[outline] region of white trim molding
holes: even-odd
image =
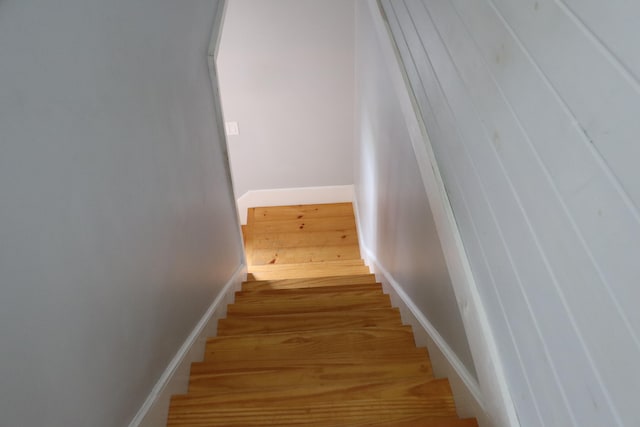
[[[403,113],[432,211],[445,258],[478,375],[478,388],[470,387],[470,392],[487,414],[487,425],[503,427],[520,425],[508,387],[503,367],[492,330],[473,275],[462,240],[433,151],[428,133],[421,116],[398,51],[378,0],[366,0],[372,15],[378,37]],[[472,384],[464,371],[458,371],[461,365],[457,357],[450,359],[452,353],[446,346],[442,351],[465,384]],[[418,317],[419,322],[436,343],[445,343],[428,321],[425,316]],[[375,254],[370,254],[371,261],[375,263]],[[412,311],[417,309],[414,305]]]
[[[324,186],[270,189],[249,191],[237,199],[238,210],[241,224],[246,224],[247,220],[247,209],[253,207],[281,206],[305,204],[339,203],[344,202],[352,202],[354,198],[354,189],[353,185],[340,185],[338,186]]]
[[[187,393],[191,363],[201,361],[204,354],[207,338],[216,335],[218,320],[226,316],[227,305],[233,303],[236,290],[240,290],[242,282],[246,279],[246,265],[240,265],[228,281],[184,342],[163,373],[140,409],[129,425],[129,427],[154,427],[166,425],[171,395]]]

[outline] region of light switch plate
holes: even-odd
[[[238,122],[225,122],[225,128],[227,137],[228,136],[232,136],[239,135],[239,131]]]

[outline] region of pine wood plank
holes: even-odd
[[[342,260],[344,261],[317,262],[294,264],[254,265],[249,266],[247,280],[295,279],[293,278],[311,278],[335,276],[370,274],[369,268],[365,266],[362,260]]]
[[[303,358],[298,357],[278,359],[237,359],[225,361],[223,363],[215,361],[205,361],[196,363],[233,371],[238,372],[255,369],[262,370],[269,370],[275,367],[306,367],[310,366],[314,367],[351,366],[381,365],[399,363],[430,363],[428,353],[426,348],[419,348],[415,347],[399,355],[397,354],[388,355],[382,354],[346,354],[329,358],[319,355],[313,355]]]
[[[205,361],[241,360],[287,359],[303,357],[339,357],[360,352],[363,357],[369,354],[381,357],[392,355],[400,356],[406,352],[411,352],[416,348],[410,326],[392,328],[368,328],[349,330],[331,330],[296,332],[241,336],[217,337],[208,339],[205,351]]]
[[[241,390],[225,390],[218,392],[210,390],[196,391],[183,395],[174,396],[173,401],[180,401],[186,405],[217,405],[250,406],[266,404],[275,406],[297,404],[302,406],[319,401],[343,401],[367,399],[416,399],[423,400],[426,405],[438,406],[437,416],[456,416],[451,390],[447,379],[430,379],[423,375],[412,378],[408,377],[379,380],[370,379],[361,381],[341,382],[327,381],[309,385],[277,386],[252,388]]]
[[[392,422],[385,424],[367,424],[368,427],[373,427],[383,425],[386,427],[419,427],[417,426],[426,427],[478,427],[478,424],[475,418],[460,419],[456,418],[435,418],[424,416],[409,420]]]
[[[242,290],[246,291],[251,290],[280,289],[303,289],[315,287],[343,286],[353,284],[365,284],[376,283],[375,275],[371,274],[365,274],[361,275],[337,276],[320,277],[299,279],[268,280],[260,281],[247,281],[242,283]]]
[[[320,268],[316,269],[309,269],[305,270],[301,269],[285,269],[277,271],[271,271],[267,270],[261,271],[252,271],[247,274],[247,280],[261,280],[284,279],[310,278],[327,276],[350,275],[358,275],[370,273],[369,268],[365,266],[345,266],[343,267],[337,267],[329,270]]]
[[[338,217],[354,217],[354,211],[351,203],[334,203],[330,204],[321,204],[297,205],[270,207],[258,207],[254,209],[256,222],[276,220],[292,220],[314,218],[323,217],[321,218]]]
[[[327,384],[349,384],[353,385],[392,380],[399,378],[421,378],[425,380],[433,379],[432,369],[430,364],[426,358],[422,357],[415,360],[389,361],[379,362],[374,360],[364,364],[360,362],[344,362],[328,360],[312,361],[290,361],[286,364],[280,361],[274,361],[269,365],[241,367],[202,362],[192,364],[189,387],[189,393],[203,391],[226,393],[234,391],[258,390],[263,388],[309,386]]]
[[[323,329],[329,329],[383,327],[394,327],[403,325],[400,316],[398,309],[373,309],[371,310],[343,311],[284,314],[276,315],[272,314],[259,316],[241,316],[231,315],[227,318],[218,320],[218,336],[242,335],[283,332],[304,331]]]
[[[356,229],[349,230],[335,230],[298,232],[277,232],[273,233],[263,232],[257,232],[253,238],[253,243],[254,247],[262,249],[301,248],[333,246],[359,246]]]
[[[278,264],[293,263],[315,262],[319,262],[350,259],[357,260],[361,259],[359,247],[354,245],[340,245],[338,246],[319,246],[291,248],[291,247],[271,249],[263,249],[252,246],[252,265]]]
[[[252,298],[267,297],[291,298],[297,296],[303,298],[311,298],[317,296],[331,296],[335,297],[348,296],[367,295],[372,293],[379,294],[383,294],[383,290],[381,284],[375,283],[369,283],[365,284],[352,284],[340,286],[317,287],[302,289],[274,289],[252,290],[240,290],[235,293],[235,297],[254,297]]]
[[[173,399],[168,426],[242,426],[246,427],[257,426],[363,426],[382,425],[387,426],[395,422],[408,422],[433,418],[448,418],[453,421],[453,416],[448,415],[451,411],[450,403],[442,406],[441,400],[425,403],[424,399],[377,399],[350,401],[312,402],[302,406],[293,404],[289,405],[244,405],[240,406],[220,405],[205,405]],[[432,427],[439,424],[427,424]]]
[[[242,227],[244,239],[245,257],[248,266],[253,263],[253,243],[254,241],[252,231],[252,225],[243,225]]]
[[[356,228],[355,220],[353,216],[342,216],[344,217],[326,218],[315,218],[288,220],[276,220],[256,222],[250,224],[256,234],[267,233],[299,233],[329,231],[347,231],[354,232]]]
[[[312,298],[305,297],[284,299],[276,297],[265,297],[253,298],[248,296],[237,298],[237,302],[228,306],[227,311],[228,315],[249,315],[254,316],[258,315],[315,312],[342,310],[363,310],[372,309],[391,308],[390,299],[388,295],[382,294],[374,294],[372,295],[360,295],[352,296],[346,295],[338,297],[319,295]]]
[[[322,270],[350,266],[365,266],[364,262],[361,258],[357,260],[338,260],[322,262],[315,262],[293,263],[282,265],[259,265],[251,267],[251,271],[282,271],[292,269],[298,269],[303,270],[316,269]]]

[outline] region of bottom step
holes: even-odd
[[[440,417],[436,415],[425,416],[425,406],[423,401],[416,399],[388,399],[384,400],[366,400],[343,402],[320,402],[310,403],[303,406],[293,405],[253,405],[249,404],[238,406],[219,405],[215,406],[203,405],[172,406],[167,426],[196,427],[206,426],[211,427],[223,426],[230,427],[297,426],[352,427],[375,426],[474,427],[477,427],[475,420],[461,420],[447,415]]]

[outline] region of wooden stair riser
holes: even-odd
[[[256,281],[246,281],[242,283],[242,291],[263,290],[294,289],[306,289],[316,287],[338,287],[346,285],[369,284],[377,283],[375,275],[371,274],[364,274],[362,275],[338,276],[321,277],[319,278],[293,279],[274,280]]]

